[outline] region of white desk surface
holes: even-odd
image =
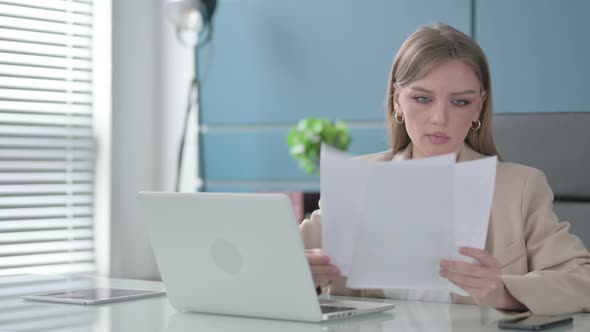
[[[505,317],[496,310],[470,305],[462,305],[409,301],[390,301],[397,304],[397,309],[388,312],[315,324],[294,322],[191,313],[181,313],[172,308],[165,296],[94,306],[34,302],[20,300],[21,295],[48,292],[71,288],[105,287],[162,290],[164,285],[159,282],[80,276],[72,277],[56,276],[21,275],[17,276],[0,277],[0,331],[87,331],[106,332],[110,331],[141,332],[227,331],[254,332],[286,331],[290,332],[367,331],[383,332],[394,331],[501,331],[496,324],[498,320]],[[590,331],[590,314],[574,314],[574,326],[558,328],[548,331]]]

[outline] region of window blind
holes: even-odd
[[[91,272],[95,270],[93,231],[93,188],[96,151],[93,130],[92,69],[93,5],[91,0],[0,0],[0,275],[27,273],[62,273]]]
[[[53,306],[49,305],[43,306],[38,303],[23,301],[19,298],[24,295],[55,292],[67,289],[77,289],[92,288],[97,286],[97,282],[91,279],[73,278],[65,278],[61,276],[43,275],[20,275],[16,276],[0,276],[0,331],[81,331],[103,331],[95,327],[100,324],[101,317],[97,315],[95,311],[81,306]]]

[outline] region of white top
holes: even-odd
[[[384,292],[385,297],[389,299],[405,300],[416,301],[425,301],[432,302],[451,303],[452,299],[450,292],[446,291],[434,290],[408,289],[385,289]]]

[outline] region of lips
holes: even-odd
[[[428,134],[425,136],[431,136],[439,138],[446,138],[448,139],[449,137],[443,133],[441,132],[436,132]]]
[[[435,133],[430,133],[426,135],[431,142],[432,143],[438,145],[447,143],[450,139],[450,137],[441,132],[433,132]]]

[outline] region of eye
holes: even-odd
[[[469,104],[471,102],[467,100],[458,99],[460,100],[453,100],[452,103],[457,106],[465,106]]]
[[[417,97],[413,97],[413,99],[420,103],[427,103],[431,101],[432,101],[432,99],[428,97],[424,96],[415,96]]]

